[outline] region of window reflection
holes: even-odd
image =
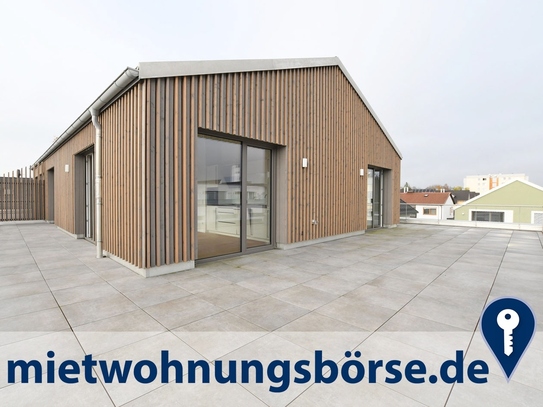
[[[197,228],[198,232],[198,259],[241,252],[240,238],[241,174],[241,143],[229,140],[200,136],[197,140],[197,167],[196,171],[198,202],[197,212],[198,216]]]
[[[247,247],[256,247],[270,244],[270,189],[271,152],[270,150],[247,146]]]

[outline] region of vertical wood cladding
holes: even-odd
[[[192,205],[189,198],[195,186],[191,178],[193,171],[191,162],[195,133],[188,127],[196,113],[192,80],[188,78],[167,78],[159,80],[144,81],[145,93],[145,112],[146,116],[144,169],[145,185],[145,258],[144,264],[146,268],[171,264],[189,260],[194,257],[190,243]]]
[[[146,185],[146,225],[147,247],[146,268],[194,259],[194,147],[199,128],[245,137],[287,147],[288,185],[278,185],[288,190],[288,238],[291,243],[366,229],[366,177],[359,176],[359,170],[373,166],[392,170],[393,223],[399,222],[400,158],[354,89],[338,67],[320,67],[289,70],[219,74],[145,80],[147,125]],[[309,168],[301,168],[302,158],[308,158]],[[318,225],[311,224],[314,218]]]
[[[142,175],[141,166],[142,160],[141,141],[141,102],[142,84],[138,84],[127,92],[101,113],[99,119],[102,126],[102,187],[103,207],[102,211],[103,227],[103,249],[139,267],[143,267],[142,258],[142,225],[141,221],[142,203],[141,187],[142,183]]]
[[[43,189],[44,185],[44,181],[40,176],[39,168],[25,167],[0,176],[0,222],[5,221],[34,220],[41,220],[45,219],[45,206]]]
[[[399,223],[400,157],[338,66],[285,70],[190,76],[142,80],[104,110],[99,117],[102,127],[103,244],[105,250],[139,267],[147,268],[171,264],[195,259],[195,142],[200,128],[257,140],[287,148],[287,185],[277,185],[287,191],[288,243],[292,243],[366,229],[366,202],[367,176],[359,176],[359,170],[373,166],[392,170],[392,193],[393,223]],[[64,172],[65,163],[73,169],[76,154],[92,146],[95,140],[95,129],[90,123],[44,162],[43,172],[54,167],[55,187],[55,224],[70,232],[75,232],[75,196],[73,171]],[[302,158],[308,158],[308,168],[302,168]]]
[[[54,223],[61,228],[71,233],[75,233],[75,180],[74,176],[75,166],[75,154],[85,150],[92,146],[95,140],[94,126],[90,123],[84,127],[72,138],[64,144],[52,155],[48,157],[42,167],[45,172],[50,169],[54,169]],[[50,190],[46,186],[45,191],[46,213],[53,213],[49,207],[49,196]],[[65,165],[69,165],[69,172],[65,172]]]
[[[141,200],[141,166],[142,158],[140,141],[141,137],[141,102],[140,95],[143,84],[137,84],[99,115],[99,120],[102,126],[102,147],[103,249],[139,267],[143,266],[142,259]],[[75,218],[84,214],[76,211],[75,204],[76,189],[86,187],[82,185],[76,185],[75,168],[76,155],[94,146],[96,133],[93,124],[89,123],[64,144],[40,166],[42,173],[54,168],[54,221],[56,225],[71,233],[76,233]],[[47,206],[49,189],[45,187],[45,201]],[[69,164],[69,172],[65,172],[65,164]],[[49,213],[48,207],[45,213]]]

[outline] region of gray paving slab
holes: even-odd
[[[278,394],[268,391],[269,382],[228,385],[175,383],[144,385],[136,383],[99,385],[38,385],[0,382],[1,405],[32,405],[44,400],[55,405],[170,405],[181,398],[194,405],[209,403],[280,406],[360,405],[360,400],[372,405],[488,405],[538,405],[543,397],[540,375],[543,364],[543,343],[538,334],[514,378],[508,386],[477,332],[480,313],[488,302],[498,297],[512,295],[528,301],[539,317],[538,327],[543,330],[543,234],[534,232],[424,225],[401,225],[397,228],[370,231],[362,235],[286,251],[276,250],[197,265],[196,269],[147,280],[110,259],[96,259],[92,243],[74,239],[51,224],[0,225],[0,353],[7,355],[28,351],[27,355],[44,361],[43,348],[59,349],[58,356],[98,353],[106,359],[157,359],[161,347],[168,347],[180,356],[213,362],[217,359],[310,360],[318,347],[341,367],[346,361],[345,350],[361,349],[363,362],[371,357],[424,358],[432,369],[459,349],[466,351],[467,359],[479,358],[488,361],[491,370],[488,385],[461,384],[428,386],[376,383],[292,384],[286,392]]]

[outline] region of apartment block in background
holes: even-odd
[[[510,182],[514,180],[520,180],[529,181],[528,176],[524,174],[487,174],[485,175],[476,175],[466,176],[464,179],[464,189],[468,188],[470,191],[477,192],[481,194],[485,193],[496,187]]]

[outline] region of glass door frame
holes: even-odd
[[[377,167],[373,167],[369,166],[367,171],[368,177],[367,176],[366,193],[367,195],[368,191],[368,187],[370,184],[370,173],[371,175],[371,181],[372,189],[371,204],[369,201],[370,196],[367,196],[366,201],[366,205],[371,205],[371,208],[370,208],[366,208],[366,216],[367,222],[366,229],[374,229],[383,227],[384,205],[383,198],[384,200],[384,169]],[[378,225],[375,225],[375,207],[378,203],[379,210]],[[380,183],[376,184],[376,172],[380,173],[379,174],[379,182]],[[376,205],[375,201],[376,193],[378,193],[379,201]],[[368,213],[370,209],[371,209],[371,223],[370,225]],[[378,191],[376,191],[376,186],[377,184]]]
[[[276,205],[276,192],[277,188],[276,181],[276,149],[274,145],[256,140],[241,137],[205,129],[199,128],[196,137],[206,136],[239,142],[242,150],[241,159],[241,185],[240,226],[240,250],[239,252],[198,259],[198,228],[194,226],[194,235],[193,235],[195,259],[195,263],[201,263],[234,257],[274,249],[276,246],[276,227],[275,223],[276,215],[275,211]],[[271,198],[269,201],[269,215],[270,243],[265,245],[249,248],[247,246],[247,179],[247,147],[253,147],[262,149],[266,149],[270,151],[270,188]],[[196,180],[196,171],[193,175],[195,183],[195,187],[193,201],[194,209],[193,216],[194,222],[197,222],[198,216],[198,186]],[[194,156],[195,163],[194,169],[197,165],[196,161],[199,153],[195,151]],[[195,150],[197,144],[195,141]]]
[[[94,241],[95,235],[95,185],[95,161],[93,152],[85,153],[85,238]]]

